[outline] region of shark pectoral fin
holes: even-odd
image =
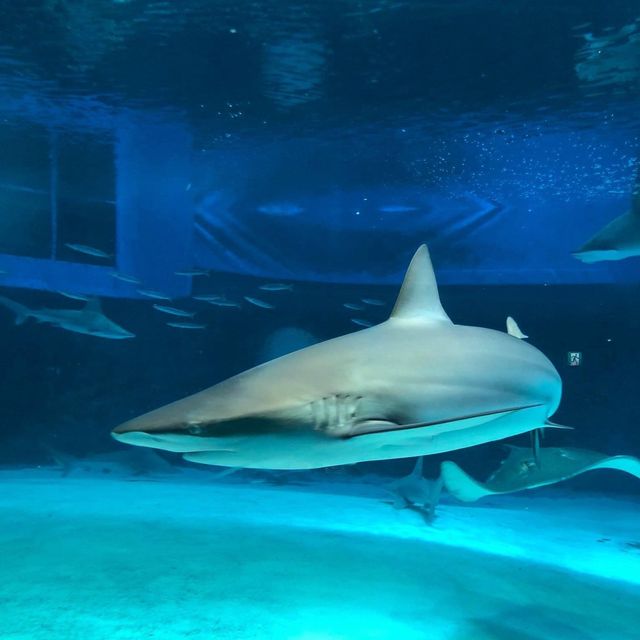
[[[388,496],[382,499],[382,501],[393,506],[393,508],[400,510],[401,509],[407,508],[408,504],[407,500],[400,495],[389,489],[384,489]]]
[[[391,503],[394,509],[400,510],[403,509],[407,508],[410,504],[404,498],[400,496],[396,496]]]
[[[485,496],[495,494],[480,483],[471,477],[457,465],[450,461],[444,461],[441,465],[441,475],[442,481],[448,492],[460,501],[469,502],[475,501]]]
[[[504,408],[473,414],[453,417],[446,419],[403,424],[392,421],[378,419],[359,422],[353,436],[372,434],[380,432],[397,432],[428,427],[433,427],[433,435],[446,431],[460,430],[476,426],[512,413],[523,411],[541,406],[540,404]],[[424,433],[420,437],[424,438]]]
[[[217,449],[215,450],[207,450],[184,453],[181,457],[185,460],[191,462],[216,466],[224,466],[237,468],[237,461],[235,458],[236,451],[232,449]]]

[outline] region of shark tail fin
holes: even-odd
[[[32,313],[29,308],[14,301],[6,297],[0,296],[0,305],[4,306],[10,310],[16,315],[15,320],[15,325],[20,325],[24,323]]]
[[[469,502],[475,501],[483,497],[494,493],[486,488],[483,484],[476,481],[465,472],[457,465],[450,461],[444,461],[441,465],[441,478],[444,485],[448,492],[460,501]]]

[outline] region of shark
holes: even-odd
[[[435,480],[426,479],[423,475],[423,463],[424,459],[421,455],[416,461],[414,468],[410,474],[397,480],[390,484],[387,490],[393,497],[393,506],[397,509],[409,509],[420,513],[427,522],[432,522],[435,517],[435,510],[440,498],[443,482],[441,477]]]
[[[179,452],[189,461],[222,466],[270,469],[307,469],[434,454],[469,447],[550,426],[549,419],[559,406],[562,384],[558,372],[544,354],[529,343],[502,332],[486,328],[454,324],[443,309],[428,248],[422,244],[412,258],[390,317],[380,324],[303,348],[248,370],[197,393],[122,423],[111,432],[119,442]]]
[[[630,209],[610,222],[571,255],[585,263],[620,260],[640,255],[640,175],[635,180],[632,195]]]
[[[623,471],[640,479],[640,459],[625,455],[611,456],[586,449],[555,447],[540,448],[535,458],[530,448],[508,446],[509,453],[495,472],[483,483],[476,481],[452,461],[444,461],[441,466],[441,477],[447,491],[459,500],[468,502],[475,501],[485,496],[509,493],[553,484],[596,469],[609,469]]]
[[[110,339],[126,339],[135,337],[134,333],[128,331],[104,315],[100,301],[96,299],[89,299],[81,309],[51,309],[47,308],[31,309],[8,298],[0,296],[0,305],[6,307],[15,314],[15,324],[20,325],[30,318],[34,318],[37,322],[50,324],[72,332],[89,335],[96,337]]]
[[[171,464],[154,451],[147,449],[131,449],[107,452],[78,457],[66,452],[61,451],[48,444],[43,443],[43,448],[49,457],[59,469],[63,478],[77,471],[95,473],[112,473],[129,476],[137,476],[155,474],[180,473],[180,468]]]

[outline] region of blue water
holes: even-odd
[[[640,8],[624,0],[537,2],[377,0],[283,1],[1,0],[0,22],[0,296],[31,310],[82,311],[85,299],[98,299],[122,340],[107,339],[94,327],[61,327],[0,305],[0,584],[2,638],[288,638],[606,639],[637,638],[640,573],[640,481],[627,474],[599,470],[547,488],[460,504],[445,492],[432,520],[418,509],[392,509],[388,487],[413,469],[413,460],[386,460],[312,472],[241,471],[228,475],[162,450],[147,457],[109,437],[115,425],[291,351],[382,322],[389,316],[410,257],[422,242],[429,245],[444,307],[454,323],[504,331],[506,316],[514,316],[532,344],[549,358],[563,379],[562,403],[552,420],[575,429],[546,432],[543,445],[640,456],[640,406],[637,401],[640,257],[584,264],[570,254],[637,201],[640,67]],[[425,457],[425,477],[437,478],[442,460],[452,460],[483,481],[506,456],[502,441]],[[525,434],[508,443],[530,446]]]

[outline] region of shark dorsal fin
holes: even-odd
[[[414,255],[408,268],[397,300],[391,315],[391,319],[412,320],[422,320],[430,322],[442,322],[451,323],[440,302],[435,275],[427,246],[422,244]]]
[[[523,340],[528,338],[528,336],[522,332],[514,318],[508,315],[506,322],[507,333],[513,337],[520,339],[524,339]]]
[[[416,461],[414,468],[411,474],[412,476],[417,477],[422,477],[423,475],[423,456],[419,456]]]
[[[98,313],[102,313],[102,309],[101,302],[99,298],[90,298],[86,303],[84,307],[84,311],[94,312]]]

